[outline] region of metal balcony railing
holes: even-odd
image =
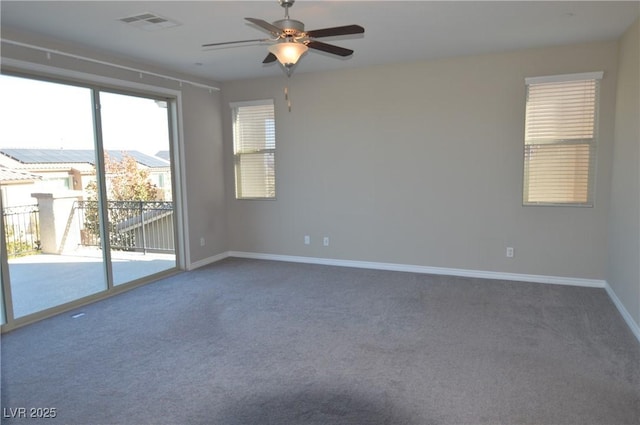
[[[39,251],[41,246],[40,239],[39,210],[37,205],[24,205],[4,208],[2,214],[4,223],[7,254],[8,257],[16,257],[35,253]]]
[[[107,207],[108,213],[108,227],[110,247],[115,250],[171,253],[175,252],[173,216],[173,202],[149,201],[108,201]],[[82,246],[100,246],[100,233],[98,221],[98,201],[77,201],[74,208],[79,217]]]
[[[109,201],[107,206],[108,216],[108,230],[110,246],[112,250],[164,253],[175,253],[174,235],[173,204],[169,202],[151,201]],[[7,252],[9,258],[38,253],[41,249],[41,239],[40,216],[38,205],[25,205],[4,208],[2,212],[4,222]],[[80,235],[79,240],[81,246],[101,247],[100,230],[98,219],[98,201],[76,201],[71,212],[69,222],[79,223],[77,230],[67,229],[67,231],[78,231]]]

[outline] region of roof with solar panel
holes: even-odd
[[[88,164],[95,165],[95,153],[93,150],[71,149],[41,149],[1,148],[0,153],[22,164]],[[170,162],[161,158],[149,155],[136,151],[106,150],[108,156],[117,161],[121,161],[124,156],[128,155],[132,157],[140,164],[150,168],[166,168],[170,166]]]
[[[42,180],[42,177],[34,174],[13,170],[10,169],[4,166],[0,165],[0,182],[6,183],[11,182],[28,182],[38,180]]]

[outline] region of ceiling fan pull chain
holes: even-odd
[[[285,98],[288,107],[288,111],[291,112],[292,108],[291,104],[291,100],[290,100],[288,91],[288,86],[285,86],[284,90]]]

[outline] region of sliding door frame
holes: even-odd
[[[3,333],[57,314],[63,313],[151,282],[160,277],[172,275],[186,269],[188,262],[188,245],[185,240],[187,234],[186,211],[184,157],[182,153],[182,95],[180,91],[141,83],[107,77],[11,59],[3,59],[2,74],[16,77],[86,88],[91,91],[94,143],[96,151],[96,175],[98,184],[101,244],[107,288],[103,291],[18,318],[14,318],[8,261],[5,255],[0,261],[5,319],[0,331]],[[100,112],[100,91],[167,101],[168,124],[171,173],[174,209],[174,221],[175,267],[148,277],[143,277],[121,285],[114,285],[109,242],[106,236],[107,222],[107,213],[105,172],[102,136],[102,122]],[[2,251],[6,252],[4,228],[4,220],[0,220]]]
[[[103,146],[102,123],[100,101],[100,90],[93,88],[91,90],[91,100],[94,140],[96,178],[97,188],[97,193],[100,241],[100,246],[102,250],[103,262],[103,272],[107,286],[106,291],[110,291],[114,288],[113,279],[113,272],[111,258],[111,249],[107,230],[108,214],[108,203],[104,201],[107,199],[105,159]]]
[[[0,300],[3,304],[2,307],[3,315],[2,320],[3,326],[9,325],[9,319],[14,317],[10,283],[7,256],[5,254],[0,261],[0,279],[2,284],[0,287],[0,291],[2,291],[2,296]],[[4,216],[0,221],[0,252],[7,253],[6,239],[5,235]],[[2,198],[0,195],[0,211],[4,210]]]

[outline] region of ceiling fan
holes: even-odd
[[[304,31],[304,22],[289,18],[289,8],[293,6],[295,0],[279,0],[280,5],[285,9],[285,18],[272,23],[256,18],[244,18],[248,21],[271,34],[273,38],[245,40],[203,44],[202,48],[253,42],[272,42],[268,49],[269,53],[262,62],[266,64],[278,61],[282,65],[287,76],[291,76],[294,67],[302,55],[310,48],[343,57],[353,55],[353,50],[315,40],[319,38],[364,33],[364,28],[358,25],[348,25],[308,31]]]

